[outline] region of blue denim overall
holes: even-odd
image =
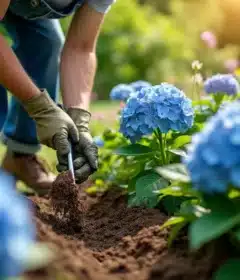
[[[64,36],[59,23],[57,19],[64,17],[70,14],[82,4],[83,0],[75,0],[61,12],[52,8],[47,2],[47,0],[12,0],[8,11],[2,23],[8,32],[13,42],[13,50],[28,74],[33,80],[39,88],[46,88],[53,100],[57,100],[59,89],[59,57],[64,41]],[[37,152],[40,147],[36,134],[36,130],[34,122],[28,115],[15,97],[11,98],[10,106],[8,107],[7,91],[0,85],[0,124],[2,131],[2,139],[11,151],[31,154]]]

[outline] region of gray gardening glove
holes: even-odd
[[[79,108],[74,108],[72,107],[67,110],[67,112],[74,122],[78,130],[79,136],[79,140],[78,144],[73,145],[73,151],[74,165],[76,181],[77,183],[81,183],[87,180],[92,173],[97,170],[98,166],[98,149],[93,140],[89,130],[89,123],[91,116],[89,112]],[[67,157],[60,154],[58,154],[58,158],[59,164],[57,167],[58,171],[60,172],[64,171],[68,169],[67,161]]]
[[[69,115],[59,108],[48,95],[47,91],[43,90],[39,95],[35,96],[28,100],[21,103],[31,118],[35,120],[36,124],[37,133],[40,143],[44,144],[56,150],[58,154],[66,155],[69,151],[69,144],[68,139],[72,139],[73,143],[78,143],[79,137],[77,128],[73,121],[69,116]]]

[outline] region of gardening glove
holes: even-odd
[[[98,149],[94,142],[89,130],[89,123],[91,116],[89,112],[79,108],[70,107],[67,112],[74,122],[78,130],[79,136],[79,142],[73,146],[73,156],[74,162],[73,162],[75,173],[76,182],[81,183],[87,180],[92,173],[97,170],[98,166]],[[58,171],[61,172],[67,170],[67,157],[59,154],[58,157],[59,164],[57,167]]]
[[[35,96],[28,100],[23,102],[22,104],[25,109],[28,113],[31,118],[35,120],[36,124],[37,133],[40,143],[44,144],[56,150],[58,154],[67,155],[70,149],[68,140],[71,139],[73,143],[78,143],[79,137],[77,128],[72,120],[69,115],[59,108],[49,96],[46,90],[43,90],[39,95]]]

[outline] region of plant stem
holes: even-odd
[[[224,98],[224,94],[220,93],[216,93],[218,94],[214,94],[213,97],[216,105],[215,108],[215,112],[217,112]]]
[[[159,142],[160,148],[162,159],[162,164],[165,165],[166,163],[165,147],[165,144],[163,139],[162,134],[159,128],[158,127],[157,132],[156,134]]]

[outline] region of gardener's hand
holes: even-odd
[[[66,113],[55,104],[46,91],[42,91],[39,95],[35,96],[28,100],[23,102],[22,104],[29,115],[32,118],[36,121],[37,132],[40,143],[44,144],[56,150],[57,150],[57,154],[67,155],[69,151],[69,143],[68,139],[70,139],[75,143],[79,143],[79,137],[77,128],[73,121],[67,113]]]
[[[98,166],[98,148],[94,143],[91,135],[89,129],[90,113],[82,109],[78,108],[72,108],[72,107],[67,110],[67,112],[74,122],[78,130],[79,136],[79,141],[77,145],[73,145],[73,151],[74,165],[76,181],[77,183],[81,183],[88,179],[88,178],[93,172],[97,170]],[[58,158],[59,164],[57,167],[58,171],[61,172],[67,170],[67,157],[60,154],[58,154]]]

